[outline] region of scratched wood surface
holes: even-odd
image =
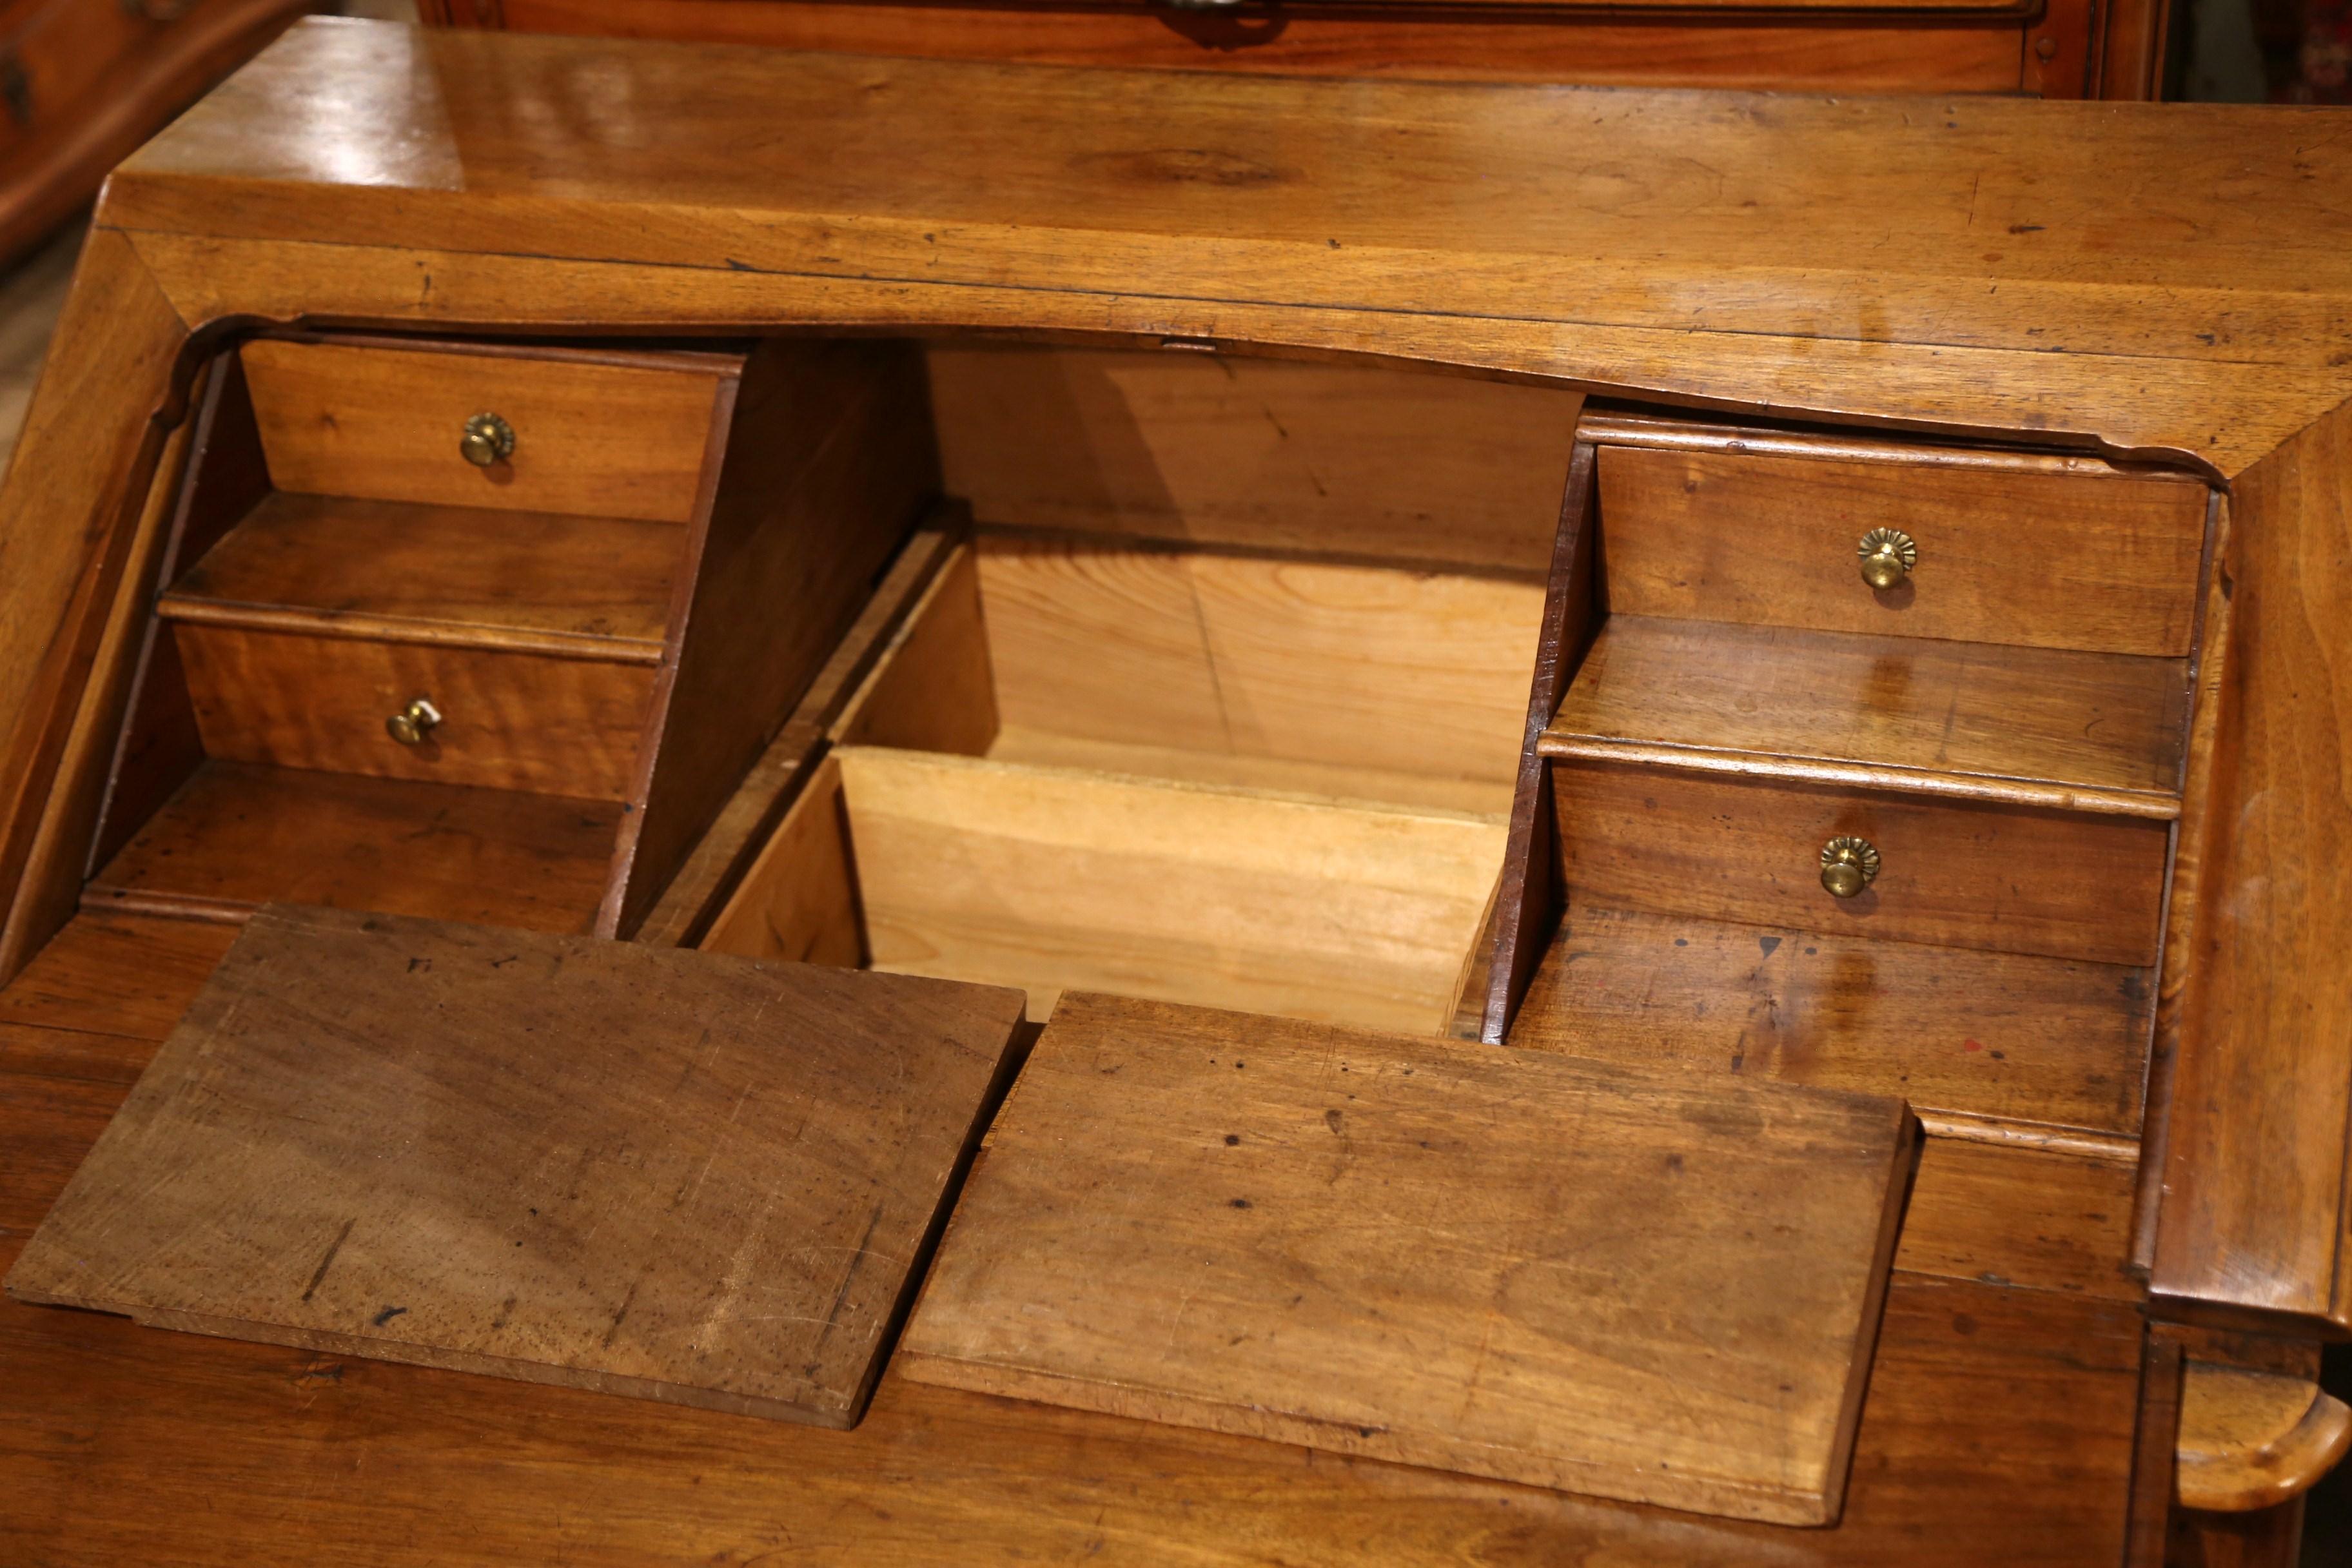
[[[160,1559],[197,1568],[291,1568],[330,1556],[399,1568],[491,1568],[563,1553],[592,1568],[680,1568],[788,1550],[808,1563],[960,1568],[995,1556],[1237,1568],[1363,1555],[1412,1568],[1509,1567],[1595,1557],[1640,1568],[1750,1568],[1760,1557],[1802,1568],[1979,1568],[1986,1554],[2034,1568],[2116,1561],[2138,1386],[2139,1316],[2113,1280],[2123,1253],[2119,1196],[2069,1179],[2086,1161],[1931,1139],[1908,1208],[1843,1523],[1814,1531],[1709,1519],[1319,1453],[1303,1447],[924,1386],[887,1373],[866,1419],[848,1434],[421,1368],[149,1331],[119,1318],[0,1300],[0,1539],[64,1562]],[[83,915],[0,1000],[13,1025],[0,1034],[0,1267],[15,1258],[218,956],[191,960],[189,935],[225,930],[148,918]],[[352,1485],[356,1430],[366,1431],[365,1486]],[[69,1013],[42,1002],[70,990]]]
[[[1021,1008],[1013,993],[434,922],[278,907],[256,915],[7,1276],[17,1299],[97,1308],[163,1327],[480,1372],[837,1426],[855,1423],[879,1372],[885,1344],[990,1103]]]
[[[1074,994],[1064,998],[990,1136],[900,1351],[899,1368],[914,1379],[1735,1517],[1815,1524],[1834,1521],[1912,1152],[1913,1122],[1899,1100],[1646,1072],[1486,1047],[1421,1041],[1185,1007]]]

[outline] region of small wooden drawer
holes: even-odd
[[[1770,441],[1719,439],[1708,446],[1601,444],[1599,450],[1601,541],[1610,612],[2150,656],[2182,657],[2189,653],[2210,491],[2186,477],[2125,472],[2091,460],[1856,443],[1758,451]],[[1857,547],[1875,530],[1894,530],[1912,541],[1916,561],[1903,583],[1877,590],[1862,577]]]
[[[425,644],[295,635],[183,623],[173,629],[206,754],[232,761],[615,801],[632,797],[656,672],[652,667]],[[429,701],[442,719],[415,744],[403,744],[387,731],[387,720],[419,697]]]
[[[257,339],[240,353],[271,484],[280,491],[684,523],[695,516],[722,389],[731,392],[738,360],[716,355],[532,354],[440,347]],[[479,467],[460,451],[468,420],[495,415],[513,435],[511,453]]]
[[[2028,809],[1906,795],[1753,781],[1608,763],[1558,761],[1551,763],[1556,818],[1571,904],[1587,896],[1606,907],[1648,910],[1824,932],[2125,964],[2154,962],[2169,825],[2151,818]],[[1843,835],[1865,839],[1880,856],[1876,879],[1853,898],[1834,898],[1821,883],[1821,850]]]

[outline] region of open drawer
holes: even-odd
[[[1041,1019],[1065,986],[1428,1034],[1448,1028],[1484,938],[1503,854],[1509,787],[1541,590],[1512,579],[991,532],[951,561],[835,730],[838,742],[709,934],[706,948],[1021,986]]]

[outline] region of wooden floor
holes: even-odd
[[[1747,1525],[917,1384],[887,1373],[864,1424],[844,1434],[560,1389],[150,1330],[99,1314],[0,1301],[0,1539],[25,1563],[512,1564],[803,1563],[2116,1563],[2124,1549],[2140,1366],[2139,1315],[2117,1271],[2127,1215],[2128,1180],[2064,1182],[2087,1163],[1935,1139],[1913,1197],[1862,1422],[1844,1521],[1829,1531]],[[110,912],[79,916],[0,997],[0,1266],[9,1265],[236,931],[226,925]]]

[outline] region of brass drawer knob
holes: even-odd
[[[511,456],[517,444],[513,427],[499,415],[486,412],[475,415],[466,421],[460,443],[461,455],[472,465],[487,468]]]
[[[1876,879],[1882,859],[1875,847],[1861,837],[1843,836],[1832,838],[1823,847],[1820,855],[1822,884],[1831,894],[1842,900],[1856,897]]]
[[[442,714],[428,698],[419,696],[386,720],[385,726],[389,734],[401,744],[412,746],[418,744],[442,721]]]
[[[1862,537],[1857,547],[1862,578],[1872,587],[1880,591],[1902,584],[1916,566],[1918,552],[1916,543],[1908,534],[1894,529],[1875,528]]]

